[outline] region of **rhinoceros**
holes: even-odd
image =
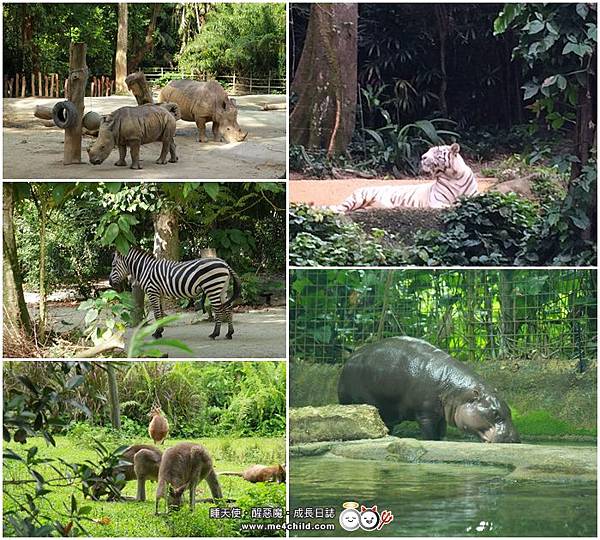
[[[172,81],[160,91],[160,101],[168,101],[176,103],[181,111],[182,120],[195,122],[199,132],[199,142],[207,142],[205,123],[212,122],[212,133],[215,141],[240,142],[246,139],[247,132],[242,131],[237,121],[238,108],[234,99],[229,97],[220,84],[216,81],[203,82],[183,79]]]
[[[158,141],[162,142],[162,150],[160,156],[156,161],[157,164],[166,164],[167,153],[171,152],[169,162],[174,162],[178,160],[174,138],[176,130],[176,119],[165,107],[147,104],[135,107],[122,107],[103,117],[100,126],[97,141],[87,149],[90,162],[94,165],[101,164],[109,155],[116,145],[119,149],[119,159],[114,165],[119,166],[126,166],[126,159],[127,147],[130,148],[132,162],[130,169],[142,169],[139,158],[140,145]]]

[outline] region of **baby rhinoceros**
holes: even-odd
[[[186,121],[196,122],[199,133],[199,142],[207,142],[206,127],[206,122],[212,122],[213,139],[217,142],[223,140],[228,143],[245,141],[248,133],[241,130],[237,120],[238,108],[234,99],[229,97],[221,85],[216,81],[203,82],[183,79],[172,81],[160,91],[160,101],[175,102],[181,110],[181,118]]]
[[[115,146],[119,148],[119,159],[114,165],[119,166],[126,166],[127,147],[130,148],[132,162],[130,169],[142,169],[139,158],[140,150],[140,145],[158,141],[162,143],[162,150],[160,156],[156,161],[157,164],[166,164],[167,153],[171,152],[169,162],[177,162],[176,148],[174,137],[176,130],[176,121],[174,117],[166,108],[156,105],[144,105],[133,107],[122,107],[103,117],[96,142],[87,149],[90,162],[94,165],[98,165],[105,161]]]

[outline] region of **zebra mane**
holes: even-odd
[[[131,246],[128,253],[135,252],[147,258],[156,259],[156,258],[152,252],[142,249],[136,246]]]

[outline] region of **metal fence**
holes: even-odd
[[[223,82],[226,86],[230,94],[235,95],[264,94],[278,93],[283,94],[286,92],[286,79],[274,77],[270,74],[266,77],[240,76],[235,73],[228,75],[220,75],[214,76],[195,69],[189,70],[160,67],[150,67],[143,70],[147,80],[152,83],[164,76],[172,78],[186,78],[200,80],[206,80],[215,79]]]
[[[291,358],[324,363],[339,363],[357,346],[391,336],[407,335],[424,339],[462,360],[473,361],[501,358],[540,358],[571,360],[584,366],[595,358],[597,334],[597,292],[596,273],[592,270],[562,270],[292,270],[290,285],[290,340]]]

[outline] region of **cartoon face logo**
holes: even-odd
[[[361,517],[358,511],[354,508],[346,508],[340,513],[339,518],[339,522],[341,527],[347,531],[355,531],[360,527],[360,523]]]
[[[370,531],[375,530],[378,526],[380,521],[380,517],[377,511],[377,505],[370,508],[361,505],[360,522],[360,527],[364,530]]]

